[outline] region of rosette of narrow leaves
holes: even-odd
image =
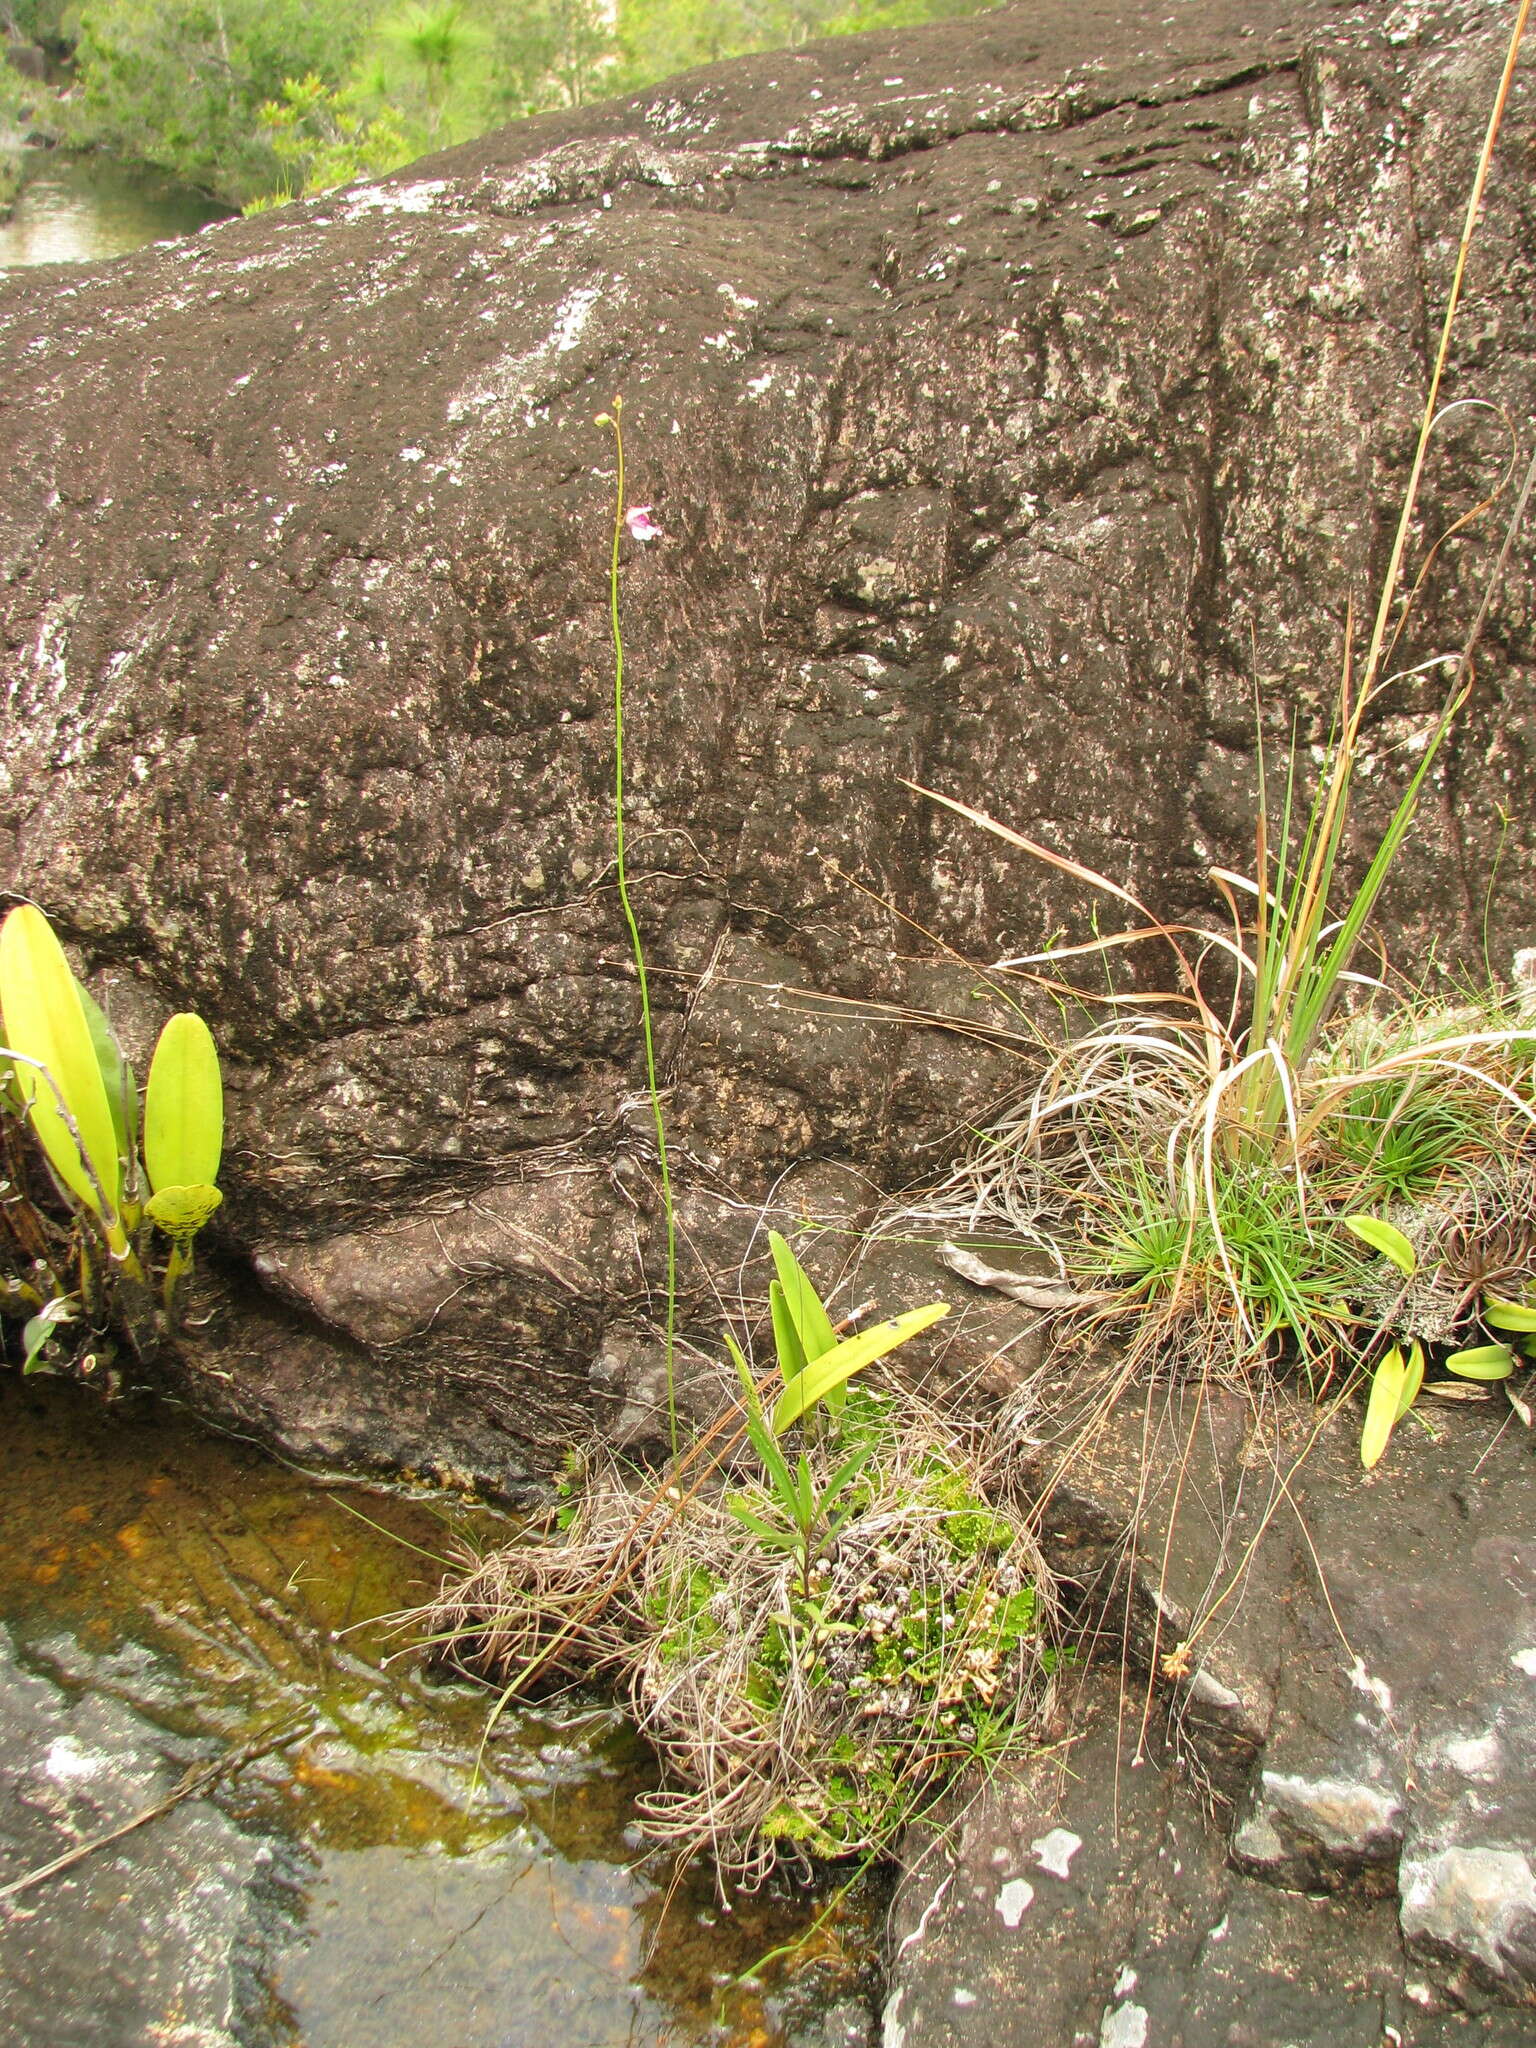
[[[794,1424],[814,1421],[817,1409],[825,1407],[835,1435],[848,1380],[948,1314],[948,1304],[934,1303],[840,1340],[817,1293],[781,1234],[769,1233],[776,1273],[769,1295],[780,1387],[770,1415],[765,1412],[748,1363],[729,1332],[725,1338],[742,1386],[748,1436],[762,1463],[766,1488],[779,1519],[772,1521],[737,1497],[726,1502],[732,1514],[762,1545],[787,1551],[796,1560],[802,1593],[809,1596],[811,1568],[858,1505],[856,1483],[878,1450],[878,1440],[858,1448],[822,1479],[804,1449],[791,1464],[779,1441]]]

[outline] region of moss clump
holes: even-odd
[[[637,1480],[602,1462],[566,1478],[542,1538],[491,1558],[436,1611],[434,1633],[455,1639],[458,1663],[517,1689],[549,1671],[616,1677],[663,1764],[662,1784],[642,1802],[641,1823],[649,1838],[687,1851],[710,1850],[724,1873],[756,1881],[785,1856],[834,1858],[882,1853],[960,1770],[1028,1753],[1041,1722],[1054,1669],[1052,1587],[1023,1515],[992,1481],[971,1437],[908,1399],[899,1415],[862,1392],[851,1392],[838,1441],[804,1445],[818,1489],[860,1443],[874,1447],[848,1518],[804,1577],[802,1559],[751,1537],[730,1509],[734,1499],[767,1519],[777,1511],[769,1491],[739,1469],[679,1485]]]

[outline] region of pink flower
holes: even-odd
[[[651,505],[629,507],[624,516],[626,526],[631,537],[638,542],[647,542],[663,536],[663,529],[653,519]]]

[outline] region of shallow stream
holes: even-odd
[[[0,1683],[0,1784],[8,1780],[12,1806],[0,1805],[0,1885],[38,1862],[37,1843],[6,1822],[47,1809],[75,1840],[115,1814],[100,1782],[137,1747],[182,1769],[279,1736],[283,1742],[212,1789],[0,1909],[0,2037],[38,2048],[159,2041],[262,2048],[642,2048],[716,2041],[747,2047],[825,2038],[817,2012],[856,1990],[858,1930],[820,1935],[800,1971],[729,1991],[728,1982],[811,1921],[812,1901],[739,1901],[725,1914],[702,1872],[668,1895],[668,1872],[640,1854],[630,1813],[649,1766],[612,1711],[591,1700],[504,1718],[477,1770],[488,1700],[478,1689],[435,1682],[378,1619],[427,1598],[450,1546],[506,1534],[489,1514],[314,1480],[172,1417],[110,1417],[74,1389],[0,1372],[6,1475],[0,1506],[0,1620],[10,1635],[10,1685]],[[131,1953],[139,1922],[178,1917],[137,1890],[164,1831],[195,1806],[227,1833],[216,1852],[164,1836],[163,1859],[201,1861],[195,1908],[206,1917],[220,1857],[233,1870],[196,1945],[204,1963],[223,1940],[218,1912],[238,1913],[240,1937],[229,1944],[232,2032],[222,2036],[195,2012],[145,2012],[110,2020],[127,1978],[144,2006],[157,1969]],[[24,1696],[76,1719],[33,1724],[32,1748],[5,1741],[7,1704]],[[9,2035],[30,1994],[47,2017]]]
[[[72,155],[62,150],[33,148],[20,152],[22,181],[12,214],[0,222],[0,269],[49,263],[87,261],[119,256],[150,242],[192,233],[229,211],[196,192],[153,174],[99,155]]]

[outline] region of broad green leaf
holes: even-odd
[[[807,1360],[801,1339],[779,1281],[770,1281],[769,1302],[780,1376],[784,1386],[790,1384],[804,1368]]]
[[[80,1002],[74,976],[45,915],[30,904],[13,908],[0,929],[0,1007],[9,1051],[41,1065],[54,1086],[34,1067],[17,1063],[15,1075],[36,1134],[63,1185],[86,1208],[100,1216],[101,1202],[91,1172],[114,1213],[121,1193],[116,1134],[90,1027]],[[78,1144],[58,1106],[60,1096],[79,1134]],[[121,1235],[109,1225],[114,1243]]]
[[[144,1157],[150,1187],[155,1190],[216,1184],[224,1141],[222,1086],[216,1049],[207,1026],[195,1013],[179,1013],[168,1020],[156,1046],[147,1081],[144,1117]]]
[[[223,1200],[222,1191],[210,1184],[159,1188],[145,1203],[144,1212],[161,1230],[178,1242],[186,1243],[201,1230]]]
[[[1407,1367],[1400,1349],[1392,1347],[1378,1364],[1373,1377],[1360,1443],[1361,1463],[1366,1470],[1372,1469],[1382,1456],[1401,1412],[1401,1399],[1407,1375]]]
[[[43,1309],[24,1324],[22,1334],[23,1351],[22,1374],[27,1377],[37,1371],[43,1351],[61,1324],[74,1321],[78,1303],[74,1297],[56,1297],[48,1302]]]
[[[1523,1334],[1536,1333],[1536,1308],[1487,1296],[1482,1307],[1482,1319],[1490,1328]]]
[[[1414,1340],[1410,1348],[1403,1388],[1400,1398],[1396,1420],[1400,1421],[1413,1405],[1422,1389],[1426,1363],[1424,1347],[1420,1341]]]
[[[833,1390],[843,1387],[849,1378],[940,1320],[949,1312],[949,1304],[941,1302],[917,1309],[835,1344],[832,1350],[808,1365],[792,1387],[786,1389],[773,1409],[772,1426],[777,1437]]]
[[[1495,1382],[1509,1377],[1514,1369],[1514,1354],[1508,1346],[1499,1343],[1462,1350],[1448,1357],[1444,1362],[1446,1369],[1463,1378],[1481,1382]]]
[[[1407,1276],[1412,1277],[1417,1270],[1417,1255],[1411,1243],[1399,1229],[1380,1218],[1365,1214],[1357,1214],[1342,1218],[1344,1226],[1374,1250],[1387,1258]]]
[[[136,1132],[136,1104],[132,1097],[133,1083],[131,1069],[127,1066],[107,1018],[86,987],[76,979],[74,987],[88,1026],[112,1120],[119,1160],[127,1162]]]
[[[770,1231],[769,1240],[780,1287],[807,1362],[811,1362],[833,1349],[838,1341],[826,1311],[813,1285],[781,1234]]]

